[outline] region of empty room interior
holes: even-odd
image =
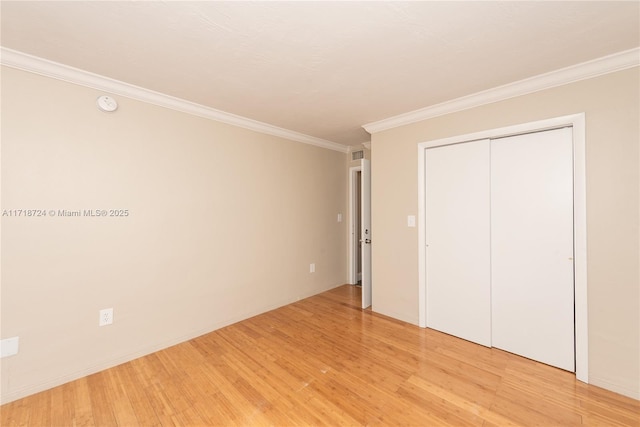
[[[4,426],[271,425],[559,426],[564,425],[640,426],[640,1],[197,2],[7,1],[0,1],[0,212],[0,424]]]

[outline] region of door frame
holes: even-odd
[[[348,261],[349,269],[349,284],[354,285],[358,283],[357,260],[357,248],[360,244],[357,240],[357,231],[355,228],[356,224],[355,223],[356,215],[360,214],[359,212],[355,212],[356,201],[355,199],[359,193],[356,188],[357,181],[356,177],[358,172],[363,171],[361,166],[349,167],[349,248],[349,257]]]
[[[419,327],[426,327],[426,214],[426,192],[425,149],[433,147],[468,142],[483,139],[491,139],[570,126],[573,128],[574,220],[574,277],[575,335],[576,378],[588,384],[588,317],[587,294],[587,235],[586,212],[586,162],[585,139],[585,113],[570,115],[461,135],[418,143],[418,234],[419,288]]]

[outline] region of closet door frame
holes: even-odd
[[[435,147],[484,139],[491,139],[565,127],[572,127],[573,146],[574,202],[574,278],[576,378],[588,384],[588,318],[587,295],[587,258],[586,203],[585,113],[580,113],[559,117],[494,129],[424,142],[418,144],[418,248],[419,270],[419,327],[426,327],[426,285],[426,193],[426,171],[425,167],[426,149]]]

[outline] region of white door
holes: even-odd
[[[486,346],[491,346],[490,266],[490,140],[471,142],[426,149],[425,169],[426,175],[426,320],[427,326]]]
[[[372,305],[371,249],[371,170],[370,161],[365,159],[361,159],[361,238],[360,245],[361,243],[362,291],[362,308],[366,308]]]
[[[492,140],[491,145],[491,277],[492,341],[493,346],[563,369],[574,371],[574,298],[573,255],[573,155],[571,127]]]

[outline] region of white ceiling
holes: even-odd
[[[2,46],[279,127],[342,144],[357,145],[370,139],[362,125],[635,47],[640,46],[640,2],[524,1],[500,2],[201,2],[1,1],[1,42]]]

